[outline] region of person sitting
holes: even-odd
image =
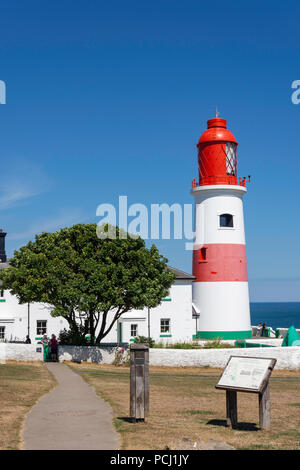
[[[30,335],[26,335],[26,338],[25,343],[27,344],[31,344],[31,340],[29,336]]]

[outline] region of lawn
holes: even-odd
[[[214,389],[222,370],[209,368],[190,368],[150,367],[150,413],[145,422],[132,423],[129,419],[129,367],[121,366],[86,364],[71,364],[71,367],[81,372],[83,378],[95,388],[96,392],[112,406],[114,413],[114,424],[122,439],[122,449],[184,449],[185,442],[198,440],[206,444],[212,440],[221,441],[237,449],[300,449],[300,373],[296,371],[274,371],[270,381],[271,407],[271,429],[267,431],[259,430],[258,399],[257,394],[238,393],[238,428],[233,430],[225,426],[226,412],[224,391]]]
[[[40,397],[51,389],[55,384],[55,380],[43,363],[34,362],[30,363],[7,362],[6,364],[0,364],[0,398],[1,402],[0,425],[1,430],[0,437],[0,450],[20,449],[22,445],[22,441],[21,434],[25,416]]]

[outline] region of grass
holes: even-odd
[[[114,424],[122,439],[122,449],[150,449],[159,450],[167,448],[180,450],[180,445],[188,439],[194,440],[200,438],[202,442],[208,442],[212,439],[224,442],[238,449],[300,449],[300,373],[295,371],[274,371],[270,382],[271,396],[271,431],[263,431],[259,429],[258,398],[257,394],[238,393],[238,428],[234,430],[225,426],[226,413],[225,392],[214,388],[222,371],[221,369],[204,368],[150,367],[150,413],[145,422],[132,423],[129,417],[129,368],[90,364],[84,364],[69,364],[75,369],[82,372],[82,377],[95,388],[96,392],[110,404],[114,412]]]
[[[22,443],[21,434],[25,416],[40,397],[51,389],[55,383],[54,379],[43,363],[32,362],[20,363],[8,362],[5,364],[0,364],[0,399],[1,403],[0,424],[1,431],[0,436],[0,450],[20,449]]]
[[[175,343],[159,342],[154,344],[153,347],[155,348],[178,349],[207,349],[214,348],[212,349],[221,348],[234,348],[234,345],[231,345],[227,343],[222,342],[221,339],[216,339],[214,340],[210,340],[206,341],[204,345],[200,344],[196,342],[190,343],[192,342],[179,342]]]

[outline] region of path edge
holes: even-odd
[[[89,383],[82,375],[83,374],[78,373],[76,369],[73,369],[71,363],[65,362],[64,362],[73,372],[80,376],[83,381],[89,386],[93,389],[94,393],[106,403],[110,408],[112,412],[112,425],[115,432],[118,438],[118,450],[124,450],[126,449],[122,449],[122,444],[123,446],[121,433],[116,429],[116,424],[115,426],[114,419],[116,418],[116,414],[113,408],[105,397],[97,393],[97,392],[94,386]]]
[[[59,384],[54,375],[46,366],[46,362],[40,361],[44,366],[52,377],[54,381],[54,383],[52,387],[47,391],[45,391],[42,395],[38,397],[34,403],[25,415],[22,421],[22,424],[19,431],[19,439],[20,439],[17,450],[23,451],[27,451],[24,447],[25,443],[24,438],[25,425],[27,417],[31,413],[34,408],[43,397],[55,389]]]

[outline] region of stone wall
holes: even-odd
[[[29,344],[7,343],[1,343],[1,356],[2,360],[6,360],[25,361],[23,362],[32,361],[42,361],[43,359],[42,345],[36,344]]]
[[[300,370],[300,347],[273,347],[273,348],[209,349],[190,350],[178,349],[150,349],[150,365],[176,367],[203,367],[203,366],[223,368],[231,355],[238,356],[247,356],[273,358],[277,359],[277,363],[275,369]],[[59,361],[81,361],[110,364],[115,360],[115,346],[100,347],[78,346],[59,346]],[[25,344],[2,343],[0,351],[0,359],[22,361],[43,361],[43,356],[41,345]]]
[[[225,349],[212,349],[186,350],[164,349],[150,349],[150,365],[161,366],[194,367],[200,367],[207,366],[224,368],[231,355],[238,356],[247,356],[273,358],[277,359],[275,369],[300,370],[300,347],[276,347],[272,348],[251,348],[233,349],[229,348]]]
[[[116,347],[112,346],[103,347],[87,346],[59,346],[59,361],[82,361],[89,362],[110,364],[114,361],[115,357],[115,353]]]
[[[115,357],[115,347],[113,346],[101,347],[103,348],[84,346],[59,346],[59,362],[68,361],[81,361],[111,364]],[[43,361],[43,349],[41,344],[29,344],[7,343],[0,343],[1,346],[0,351],[0,359],[2,362],[6,360],[11,360],[27,362],[30,361]]]

